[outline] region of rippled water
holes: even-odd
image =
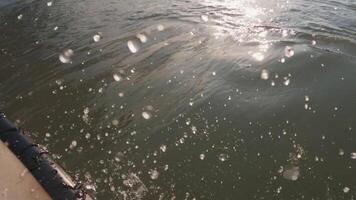
[[[38,142],[46,145],[58,162],[90,188],[95,187],[97,199],[334,199],[355,199],[356,181],[356,87],[356,2],[352,0],[268,0],[203,0],[199,1],[159,0],[142,0],[30,1],[17,2],[5,1],[0,2],[0,109],[19,125],[30,131]]]

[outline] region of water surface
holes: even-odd
[[[0,3],[0,108],[7,116],[33,135],[37,142],[45,145],[60,164],[90,187],[95,187],[97,199],[328,199],[354,199],[356,187],[356,138],[354,130],[356,126],[356,3],[352,0],[292,0],[204,0],[200,1],[158,0],[83,0],[29,1],[4,1]],[[73,51],[74,56],[68,56],[68,49]]]

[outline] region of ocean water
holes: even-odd
[[[59,164],[94,193],[98,200],[117,199],[190,199],[234,200],[265,199],[350,200],[356,197],[356,1],[352,0],[184,0],[52,0],[0,1],[0,108],[10,119],[29,132],[36,141],[46,146]]]

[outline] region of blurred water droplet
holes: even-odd
[[[261,76],[260,74],[261,79],[266,80],[270,79],[269,78],[269,71],[265,69],[264,68],[261,72]]]
[[[29,171],[26,167],[20,174],[20,177],[24,177]]]
[[[117,74],[113,74],[113,76],[114,80],[118,82],[122,80],[122,77],[121,76]]]
[[[53,30],[57,31],[58,30],[58,26],[55,26]]]
[[[154,180],[158,178],[159,174],[159,172],[155,169],[151,169],[149,172],[149,174],[152,180],[153,179]]]
[[[257,53],[253,53],[252,56],[256,61],[263,61],[265,57],[264,56],[261,52],[255,52]]]
[[[343,190],[344,193],[348,193],[350,190],[350,188],[348,187],[344,187]]]
[[[215,71],[211,73],[213,74],[211,75],[216,76],[216,72]]]
[[[197,132],[197,128],[194,126],[192,126],[191,129],[193,134],[196,134]]]
[[[201,15],[201,18],[203,22],[208,22],[209,19],[207,15]]]
[[[103,34],[99,33],[97,35],[96,33],[93,37],[94,42],[99,42],[101,38],[101,35]]]
[[[280,62],[281,60],[281,63],[285,63],[285,58],[281,58]]]
[[[59,56],[59,60],[63,63],[65,64],[70,63],[72,58],[74,54],[73,50],[71,49],[65,49]]]
[[[70,145],[69,147],[72,151],[76,146],[77,148],[77,141],[75,140],[73,140]]]
[[[305,97],[305,101],[308,102],[309,102],[310,99],[309,96],[306,95]]]
[[[163,25],[162,26],[161,24],[157,26],[157,30],[159,31],[163,31],[165,29]]]
[[[137,42],[130,40],[127,42],[127,45],[129,49],[132,53],[137,53],[139,49],[139,44],[138,46]]]
[[[282,174],[285,179],[295,181],[299,178],[300,174],[300,170],[299,167],[295,166],[290,166],[292,167],[285,167],[283,171],[283,174]]]
[[[122,152],[118,152],[115,154],[115,158],[114,158],[116,162],[120,162],[123,161],[124,157],[124,154]]]
[[[344,150],[343,149],[339,149],[339,155],[342,156],[344,155]]]
[[[351,159],[356,159],[356,152],[352,152],[350,155]]]
[[[160,147],[160,149],[162,152],[166,152],[167,148],[166,145],[162,144]]]
[[[21,20],[23,17],[23,15],[21,14],[17,16],[18,20]]]
[[[223,162],[227,160],[228,159],[228,155],[226,154],[220,154],[219,156],[219,160]]]
[[[141,42],[142,43],[146,43],[148,39],[147,39],[146,35],[142,33],[138,33],[136,36]]]
[[[283,30],[282,33],[282,37],[287,37],[288,35],[288,30]]]
[[[142,117],[147,120],[151,118],[153,116],[148,112],[144,111],[143,113],[142,111]]]
[[[49,7],[53,5],[53,1],[49,1],[48,3],[47,1],[47,6]]]
[[[286,87],[287,86],[290,84],[290,79],[286,78],[285,79],[283,83]]]
[[[119,121],[117,119],[113,119],[115,120],[112,120],[112,125],[114,126],[118,126],[119,125]]]
[[[206,159],[205,158],[205,154],[201,153],[203,154],[200,154],[199,158],[202,160]]]
[[[312,45],[316,45],[316,41],[314,39],[312,42]]]
[[[285,52],[285,56],[289,58],[293,56],[295,53],[293,49],[291,48],[293,47],[287,46],[286,45],[284,52]]]

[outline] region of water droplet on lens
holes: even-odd
[[[101,35],[103,34],[99,33],[97,35],[96,33],[93,37],[94,42],[99,42],[101,38]]]
[[[164,144],[160,146],[160,150],[163,152],[166,152],[167,149],[166,144],[165,146]]]
[[[300,174],[300,170],[299,167],[295,166],[291,166],[293,167],[285,167],[285,168],[282,174],[285,179],[295,181],[299,178]]]
[[[113,74],[113,76],[114,80],[118,82],[122,80],[122,77],[121,76],[117,74]]]
[[[287,46],[286,45],[284,52],[285,52],[285,56],[289,58],[293,56],[295,53],[293,49],[291,48],[293,47]]]
[[[162,26],[161,24],[157,26],[157,30],[159,31],[163,31],[165,29],[163,25]]]
[[[285,79],[283,83],[286,87],[287,86],[290,84],[290,79],[286,78]]]
[[[127,42],[127,45],[129,49],[132,53],[137,53],[139,49],[139,44],[138,46],[137,42],[130,40]]]
[[[264,56],[261,52],[256,52],[258,53],[253,53],[252,56],[256,61],[263,61],[265,57]]]
[[[219,160],[223,162],[227,160],[228,159],[228,155],[226,154],[220,154],[219,156]]]
[[[140,33],[135,36],[142,42],[140,43],[146,43],[148,39],[147,38],[145,34]]]
[[[207,15],[201,15],[201,17],[202,21],[207,22],[208,22],[209,19]]]
[[[65,49],[59,56],[59,60],[63,63],[65,64],[70,63],[72,58],[74,54],[73,50],[71,49]]]
[[[356,152],[352,152],[350,155],[351,159],[356,159]]]
[[[151,169],[149,172],[149,174],[152,180],[153,179],[154,180],[158,178],[159,174],[159,172],[155,169]]]
[[[350,188],[348,187],[344,187],[343,190],[344,193],[348,193],[350,190]]]
[[[77,145],[77,141],[75,140],[73,140],[70,145],[69,147],[72,151]]]
[[[265,69],[264,68],[261,72],[261,76],[260,74],[261,79],[266,80],[270,79],[269,78],[269,71]]]
[[[151,114],[145,111],[143,112],[142,113],[142,117],[147,120],[151,118],[153,116]]]

